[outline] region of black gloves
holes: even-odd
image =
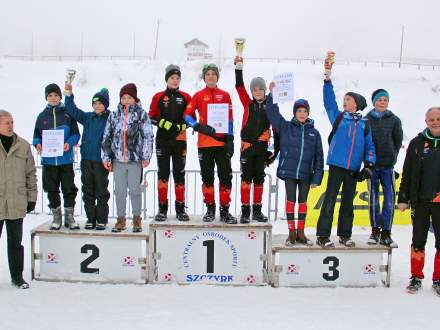
[[[361,182],[365,180],[370,179],[372,175],[372,171],[371,170],[373,165],[370,163],[366,163],[365,162],[364,167],[359,173],[357,179],[358,182]]]
[[[209,136],[213,136],[216,134],[216,130],[212,127],[211,126],[198,123],[193,126],[193,128],[194,130],[205,135]]]
[[[33,211],[34,211],[36,204],[36,202],[28,202],[27,207],[27,213],[29,213]]]
[[[231,159],[233,157],[234,151],[234,136],[232,135],[226,135],[225,145],[224,146],[225,150],[225,154],[227,159]]]
[[[280,137],[279,133],[275,132],[274,133],[274,152],[267,151],[266,154],[266,166],[268,166],[272,164],[274,162],[278,155],[280,150]]]

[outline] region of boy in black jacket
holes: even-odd
[[[376,151],[376,163],[372,170],[372,174],[370,179],[368,179],[369,193],[369,209],[372,231],[367,244],[382,244],[388,246],[397,247],[391,237],[391,231],[393,220],[395,204],[395,183],[394,166],[396,162],[398,154],[402,144],[403,136],[402,125],[400,119],[388,109],[390,95],[385,89],[378,89],[372,93],[372,101],[374,108],[367,115]],[[382,213],[379,201],[379,186],[382,185],[383,197]]]
[[[428,233],[431,221],[434,231],[436,252],[434,260],[434,270],[432,278],[433,282],[433,288],[440,297],[440,107],[436,107],[428,110],[425,121],[428,127],[410,142],[405,159],[398,199],[398,207],[402,212],[410,206],[414,211],[411,253],[411,281],[407,288],[408,293],[416,293],[421,287],[421,281],[424,277],[423,273],[425,254],[425,247]]]

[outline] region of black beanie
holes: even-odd
[[[51,93],[56,93],[61,99],[62,97],[62,93],[60,88],[57,84],[53,83],[51,83],[45,87],[45,99],[47,99],[48,95]]]
[[[363,110],[367,107],[367,103],[365,98],[361,95],[357,93],[351,92],[349,92],[345,94],[349,96],[350,96],[354,99],[358,110],[362,111]]]
[[[177,74],[180,78],[181,76],[181,74],[180,67],[176,65],[171,64],[167,66],[165,70],[165,81],[167,82],[170,77],[175,74]]]

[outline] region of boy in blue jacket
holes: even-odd
[[[296,100],[293,109],[294,116],[289,122],[281,115],[277,104],[273,104],[272,91],[275,84],[272,82],[269,87],[271,93],[268,95],[267,100],[266,114],[274,130],[280,134],[280,157],[277,170],[277,176],[281,179],[285,181],[286,195],[286,211],[289,231],[289,235],[286,241],[286,246],[291,246],[297,243],[309,245],[313,245],[312,241],[305,236],[304,230],[307,212],[307,199],[310,188],[314,188],[322,183],[324,162],[321,136],[318,130],[314,128],[314,121],[309,118],[310,107],[308,101],[303,99]],[[295,205],[298,205],[297,228],[295,231]]]
[[[342,113],[338,108],[332,83],[330,79],[332,66],[334,62],[334,53],[329,52],[325,62],[325,77],[323,91],[325,108],[332,126],[332,131],[329,137],[329,150],[327,160],[329,167],[329,176],[325,196],[317,226],[317,244],[323,247],[334,247],[334,243],[329,239],[331,232],[335,203],[342,183],[342,195],[338,223],[337,233],[340,243],[348,247],[355,247],[355,242],[351,239],[354,213],[353,201],[355,196],[357,182],[369,178],[371,174],[370,168],[374,165],[376,159],[374,146],[371,131],[366,119],[360,113],[367,105],[364,97],[354,92],[348,92],[344,97]],[[364,169],[360,170],[362,163],[364,163]]]
[[[65,96],[65,107],[67,113],[84,127],[81,145],[81,178],[84,206],[87,218],[85,229],[91,230],[96,228],[96,230],[104,230],[108,222],[109,207],[108,202],[110,195],[108,188],[109,181],[108,178],[109,173],[104,167],[101,158],[101,145],[106,123],[110,113],[108,109],[109,103],[109,95],[107,89],[102,89],[93,96],[92,101],[93,112],[85,112],[77,108],[72,91],[72,85],[66,83],[64,92]]]
[[[61,203],[59,191],[60,184],[63,195],[65,212],[64,225],[72,230],[80,229],[74,218],[74,212],[75,200],[78,190],[74,182],[74,171],[73,167],[74,157],[73,148],[78,142],[80,138],[79,130],[76,120],[66,113],[65,107],[61,100],[62,96],[60,87],[55,84],[49,84],[45,89],[45,96],[48,103],[45,109],[41,112],[37,118],[34,131],[33,144],[39,153],[43,150],[43,131],[48,130],[60,130],[64,131],[64,152],[62,156],[56,157],[42,157],[41,162],[43,166],[43,189],[47,193],[49,201],[49,207],[53,214],[53,219],[50,230],[60,230],[62,221]]]

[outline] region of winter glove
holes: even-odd
[[[225,149],[225,154],[227,159],[231,159],[233,157],[234,151],[234,136],[232,135],[226,135],[226,139],[224,147]]]
[[[371,167],[372,169],[372,164],[368,163],[365,163],[364,167],[359,173],[357,179],[358,182],[362,182],[363,181],[371,178],[372,176],[372,172]]]
[[[180,123],[182,124],[178,124],[176,125],[179,132],[185,131],[187,127],[188,126],[184,123]]]
[[[216,130],[212,127],[211,126],[198,123],[195,125],[194,125],[193,129],[198,132],[205,135],[209,136],[213,136],[216,134]]]
[[[172,128],[173,124],[172,122],[168,121],[165,119],[161,119],[159,122],[159,127],[164,129],[168,131]]]
[[[273,153],[268,151],[266,153],[266,166],[268,166],[272,164],[274,162],[278,155],[280,150],[280,137],[279,133],[275,132],[274,133],[274,151]]]
[[[243,59],[238,56],[236,56],[234,60],[235,69],[238,70],[243,70]]]
[[[27,213],[29,213],[35,210],[36,202],[28,202],[27,205]]]
[[[277,156],[274,152],[266,151],[266,160],[265,162],[267,167],[271,165],[275,160]]]
[[[397,180],[399,179],[400,175],[397,171],[394,171],[394,179]]]

